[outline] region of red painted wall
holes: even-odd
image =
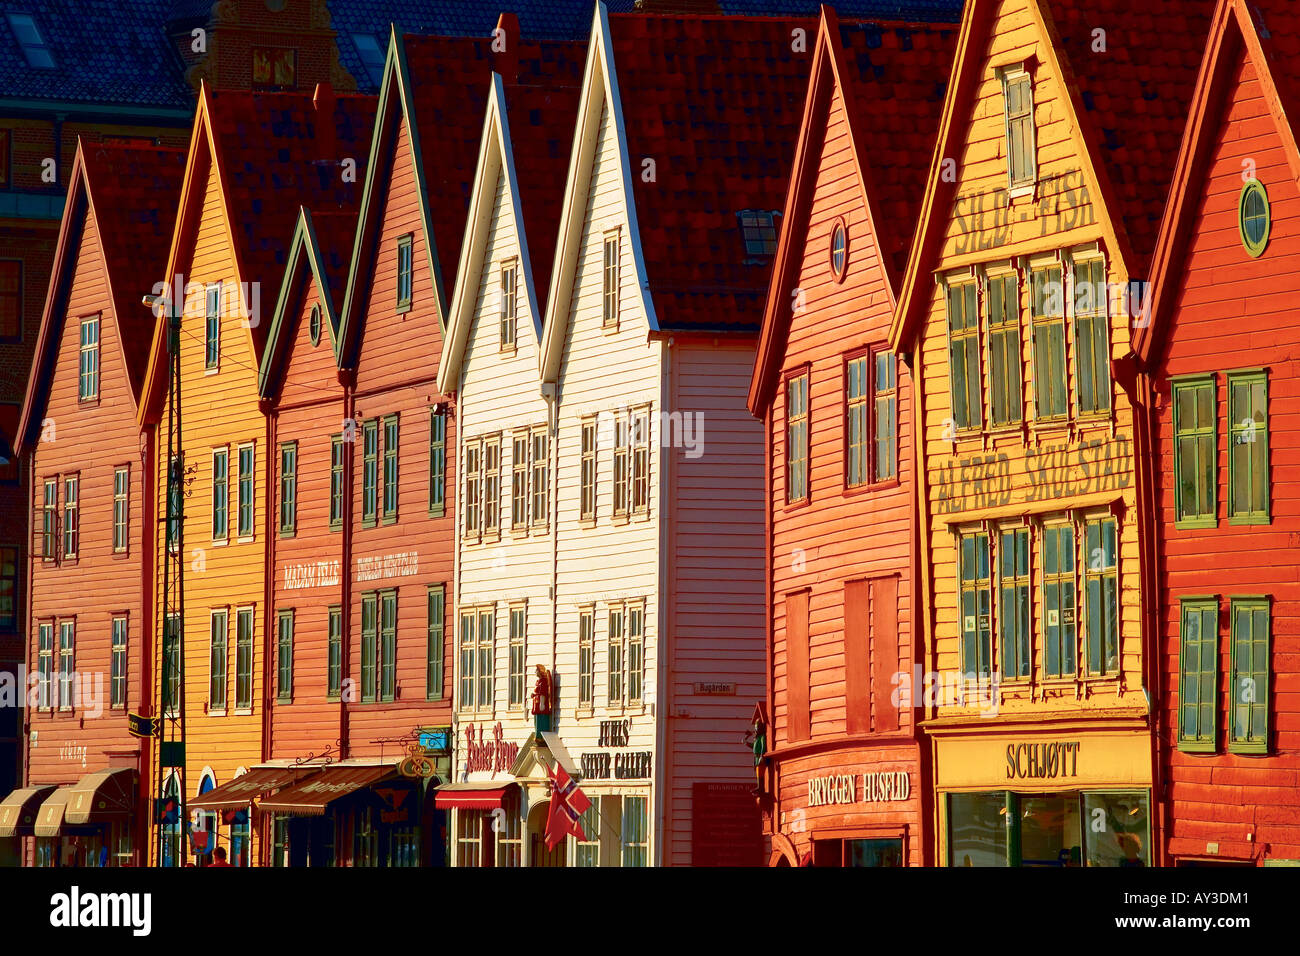
[[[1300,481],[1300,364],[1300,338],[1292,311],[1300,288],[1300,197],[1253,64],[1245,63],[1232,75],[1208,169],[1208,181],[1194,187],[1199,207],[1187,256],[1177,269],[1183,284],[1173,299],[1165,352],[1157,369],[1156,492],[1162,539],[1161,640],[1165,737],[1161,743],[1171,811],[1167,848],[1173,857],[1219,858],[1258,862],[1264,857],[1300,860],[1300,677],[1300,588],[1290,556],[1300,543],[1300,503],[1294,491]],[[1217,372],[1218,526],[1194,531],[1176,528],[1170,376]],[[1232,696],[1229,597],[1262,594],[1272,596],[1272,691],[1269,754],[1260,757],[1227,753],[1227,730]],[[1228,518],[1227,371],[1261,368],[1268,370],[1272,519],[1268,525],[1232,525]],[[1180,597],[1219,594],[1219,681],[1216,753],[1192,754],[1177,750],[1179,687]],[[1270,198],[1273,225],[1269,245],[1257,260],[1247,256],[1238,233],[1238,204],[1245,160],[1253,161]],[[1218,854],[1206,852],[1209,843],[1218,843]]]

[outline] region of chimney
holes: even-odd
[[[334,161],[336,149],[336,133],[334,116],[336,101],[335,93],[330,83],[322,81],[316,84],[313,100],[313,105],[316,111],[315,136],[318,158]]]
[[[493,70],[500,74],[505,82],[512,83],[518,80],[520,29],[517,16],[511,12],[502,12],[492,35],[491,49],[493,56]]]

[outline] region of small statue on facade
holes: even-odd
[[[553,694],[551,677],[545,667],[539,664],[535,667],[537,676],[532,693],[532,702],[531,711],[534,716],[535,730],[539,732],[550,732],[552,724]]]

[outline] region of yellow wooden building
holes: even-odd
[[[179,500],[184,518],[156,534],[153,639],[156,713],[162,714],[162,750],[179,737],[184,712],[184,760],[153,767],[142,787],[160,797],[190,801],[264,761],[269,619],[268,551],[273,530],[268,511],[268,491],[280,477],[268,447],[268,420],[259,405],[258,370],[300,203],[321,211],[355,205],[358,185],[347,164],[364,155],[373,98],[316,93],[217,93],[201,90],[166,275],[163,314],[155,326],[139,419],[146,440],[155,442],[157,515],[168,515],[169,430],[174,427],[167,310],[180,303],[179,353]],[[195,829],[212,832],[235,865],[254,863],[263,855],[258,820],[245,811],[228,820],[209,812],[191,818]],[[196,858],[186,837],[187,819],[155,828],[149,855],[150,864],[177,865]],[[339,176],[321,177],[320,166],[332,162],[339,166]]]
[[[918,612],[926,647],[912,674],[899,676],[900,706],[916,706],[929,742],[937,861],[942,865],[1139,865],[1153,862],[1151,655],[1144,652],[1142,525],[1146,509],[1136,500],[1134,415],[1128,344],[1132,321],[1141,321],[1142,287],[1180,135],[1210,4],[1181,3],[1179,16],[1163,17],[1145,3],[1143,16],[1107,0],[1103,16],[1086,16],[1066,0],[977,0],[967,3],[929,182],[891,335],[918,383],[918,517],[921,581]],[[1159,74],[1160,96],[1149,97],[1145,79]],[[1153,50],[1175,51],[1156,66]]]

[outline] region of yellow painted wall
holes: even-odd
[[[244,327],[236,305],[222,308],[219,369],[210,372],[204,365],[204,292],[199,288],[187,293],[180,342],[181,408],[183,419],[183,449],[190,482],[184,504],[184,641],[187,762],[185,784],[188,800],[196,797],[205,768],[212,771],[218,786],[261,760],[264,637],[266,624],[264,591],[266,458],[265,418],[258,409],[257,362],[249,330]],[[203,285],[220,280],[238,303],[239,276],[229,242],[223,202],[215,168],[209,168],[192,252],[182,249],[178,260],[186,282]],[[227,705],[224,715],[208,714],[209,690],[210,611],[221,607],[228,610]],[[236,710],[236,612],[241,606],[254,608],[252,708]],[[229,450],[228,542],[216,543],[212,535],[212,450],[223,447]],[[246,539],[238,537],[238,445],[254,444],[254,535]],[[168,398],[163,399],[158,428],[157,514],[166,515]],[[161,673],[161,605],[155,621],[155,673]],[[160,595],[166,537],[160,529],[156,576]],[[228,845],[229,827],[221,826],[221,845]],[[263,289],[262,302],[273,301],[273,289]],[[156,838],[149,853],[156,859]],[[156,789],[156,771],[150,787]]]
[[[1097,513],[1119,500],[1120,675],[1097,679],[1044,680],[1042,558],[1036,537],[1032,559],[1031,679],[1000,687],[996,703],[939,705],[931,732],[942,732],[945,721],[975,719],[996,725],[1074,715],[1136,717],[1148,712],[1142,692],[1138,555],[1134,513],[1133,412],[1123,391],[1111,381],[1111,414],[1083,420],[1075,414],[1073,333],[1069,310],[1066,317],[1071,412],[1068,422],[1034,423],[1030,277],[1027,259],[1019,259],[1023,402],[1023,423],[999,429],[989,427],[988,352],[981,358],[985,406],[982,429],[956,431],[951,425],[948,322],[942,278],[1010,260],[1101,242],[1111,289],[1110,340],[1112,357],[1124,354],[1130,330],[1113,291],[1126,288],[1128,278],[1055,68],[1053,51],[1043,41],[1037,16],[1022,0],[1006,0],[986,49],[972,48],[972,55],[982,56],[978,95],[962,146],[955,152],[956,198],[949,209],[936,209],[945,239],[938,262],[925,263],[921,293],[931,296],[918,341],[924,414],[925,508],[929,537],[922,549],[933,595],[927,661],[951,678],[961,666],[957,548],[953,529],[983,519],[1017,522],[1026,514]],[[1034,194],[1009,198],[1003,92],[997,66],[1028,57],[1037,59],[1033,86],[1038,172]],[[1084,605],[1082,521],[1076,528],[1077,604]],[[1083,673],[1086,650],[1083,622],[1079,620],[1076,639],[1078,672]],[[1001,656],[994,622],[992,660],[1000,671]],[[986,331],[987,307],[980,304],[981,329]],[[995,576],[992,606],[998,607]]]

